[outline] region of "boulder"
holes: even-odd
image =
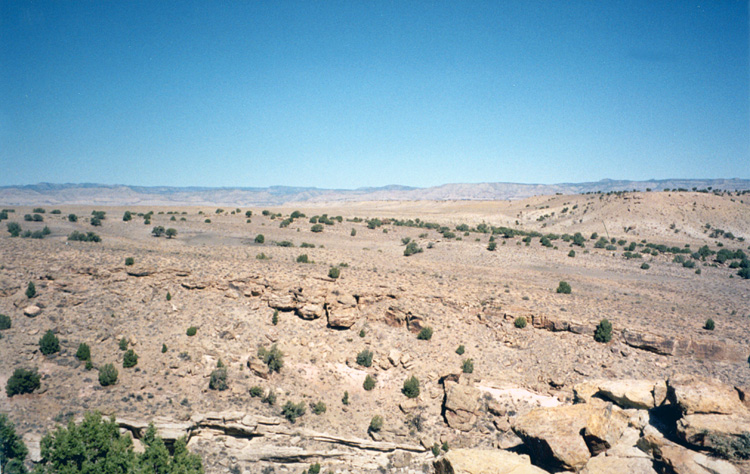
[[[694,414],[685,416],[677,421],[677,432],[679,437],[689,444],[713,451],[724,456],[732,457],[742,450],[747,455],[750,448],[750,416],[711,414]]]
[[[642,332],[634,331],[627,329],[623,329],[622,334],[624,342],[632,347],[664,355],[674,355],[676,345],[676,341],[659,335]]]
[[[624,408],[650,409],[661,405],[666,397],[666,387],[663,381],[635,380],[595,380],[579,383],[574,388],[574,393],[577,400],[585,403],[595,396],[609,400]]]
[[[706,456],[706,455],[692,451],[677,445],[662,446],[659,452],[659,460],[665,464],[676,474],[739,474],[739,471],[731,463]]]
[[[40,307],[35,305],[32,305],[27,307],[23,310],[23,312],[25,316],[33,318],[39,315],[42,311]]]
[[[653,466],[653,461],[645,457],[618,457],[601,454],[591,458],[584,468],[580,472],[580,474],[657,474]]]
[[[328,325],[329,327],[339,329],[347,329],[353,326],[359,318],[359,312],[356,307],[340,308],[342,307],[327,308]]]
[[[273,293],[267,295],[267,300],[269,307],[282,311],[290,311],[295,310],[298,306],[298,304],[294,297],[291,293]]]
[[[264,379],[269,379],[270,373],[268,367],[254,354],[250,354],[247,359],[247,366],[251,371],[255,375]]]
[[[479,405],[480,391],[473,387],[465,385],[460,385],[454,382],[444,381],[445,393],[445,417],[446,421],[451,428],[457,429],[463,431],[467,431],[471,430],[476,422]]]
[[[538,464],[547,465],[554,469],[574,470],[583,468],[593,453],[597,454],[612,445],[621,435],[627,424],[627,418],[619,408],[603,402],[545,408],[536,408],[523,415],[517,417],[513,426],[514,431],[530,449]]]
[[[452,449],[434,462],[435,474],[549,474],[544,470],[531,464],[528,456],[500,450],[466,449]]]
[[[310,320],[318,319],[323,315],[324,311],[323,305],[307,303],[300,307],[295,310],[296,314],[303,319]]]
[[[722,414],[745,413],[746,409],[740,401],[738,393],[733,387],[723,384],[717,380],[689,375],[674,375],[667,381],[668,393],[671,401],[680,407],[684,415],[697,414]]]
[[[384,320],[387,325],[394,327],[402,327],[406,325],[407,317],[407,312],[398,307],[392,306],[385,311],[384,316]]]

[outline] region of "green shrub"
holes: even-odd
[[[117,381],[118,376],[118,372],[114,365],[110,363],[108,363],[99,368],[99,381],[102,386],[107,386],[115,384]]]
[[[194,326],[192,326],[187,329],[186,334],[187,336],[192,337],[196,335],[198,328]]]
[[[119,341],[118,346],[121,351],[126,351],[129,343],[127,338],[124,337]]]
[[[0,330],[6,330],[11,328],[12,322],[10,317],[4,314],[0,314]]]
[[[261,253],[256,255],[256,259],[261,260],[270,260],[271,257],[267,256],[265,253]]]
[[[606,343],[610,341],[612,337],[612,326],[610,322],[606,319],[602,319],[596,328],[594,336],[595,341],[602,343]]]
[[[290,241],[288,241],[284,240],[286,241],[275,242],[276,246],[283,247],[294,247],[294,244]]]
[[[349,395],[348,391],[345,391],[343,396],[342,399],[342,404],[345,405],[349,405],[350,403],[349,399]]]
[[[83,232],[74,231],[68,236],[67,240],[71,241],[94,242],[101,242],[101,239],[99,235],[93,232],[81,233]]]
[[[158,237],[162,236],[165,232],[165,228],[162,226],[156,226],[152,229],[151,233],[154,237]]]
[[[27,298],[32,298],[37,295],[36,294],[36,290],[35,286],[33,282],[29,282],[27,286],[27,288],[25,294]]]
[[[646,270],[650,269],[650,265],[647,263],[645,262],[641,264],[640,268],[644,270]]]
[[[282,408],[282,414],[286,419],[292,423],[296,423],[296,419],[304,415],[306,410],[304,404],[300,402],[296,404],[291,401],[287,401],[287,402]]]
[[[527,321],[525,317],[520,316],[515,319],[514,324],[516,328],[522,329],[526,327],[527,323]]]
[[[371,367],[372,363],[373,355],[374,354],[370,351],[366,349],[357,354],[356,361],[358,365],[366,367]]]
[[[332,267],[329,269],[328,276],[330,278],[335,279],[339,278],[340,274],[340,269],[337,267]]]
[[[367,335],[366,334],[364,329],[361,329],[359,333],[359,337],[362,338],[363,338]]]
[[[269,390],[269,391],[266,396],[264,396],[260,402],[265,403],[271,406],[275,405],[277,398],[276,394],[273,390]]]
[[[39,341],[40,350],[44,355],[48,355],[59,352],[60,348],[59,341],[55,334],[49,329]]]
[[[263,234],[259,234],[255,237],[254,242],[257,244],[263,244],[265,240],[264,236]]]
[[[433,334],[433,331],[431,327],[427,326],[421,329],[417,336],[417,339],[422,340],[430,340]]]
[[[40,382],[41,378],[36,369],[16,368],[6,384],[6,395],[9,397],[19,394],[31,393],[40,387]]]
[[[298,256],[296,260],[297,263],[309,263],[308,255],[306,254],[302,254]]]
[[[127,257],[125,260],[125,265],[128,266],[132,266],[134,263],[134,258],[132,257]]]
[[[311,231],[315,233],[318,233],[323,232],[324,228],[325,227],[321,224],[315,224],[311,227]]]
[[[315,464],[311,464],[306,474],[319,474],[320,472],[321,467],[319,463],[313,463]]]
[[[464,345],[459,345],[455,352],[459,355],[463,355],[465,353],[465,349]]]
[[[88,371],[93,369],[94,367],[92,362],[89,358],[89,360],[86,360],[85,365],[85,369]]]
[[[84,343],[80,343],[76,353],[76,358],[82,361],[85,361],[90,360],[91,356],[90,352],[90,348],[88,344]]]
[[[469,374],[473,373],[474,368],[473,361],[472,359],[467,359],[463,361],[462,365],[462,369],[463,373],[465,373]]]
[[[136,366],[138,361],[138,356],[131,348],[125,352],[123,360],[123,368],[130,368]]]
[[[440,446],[436,441],[430,449],[433,455],[436,457],[440,455]]]
[[[420,392],[420,388],[418,379],[414,376],[412,376],[405,380],[403,384],[402,393],[409,398],[415,398],[419,396]]]
[[[249,392],[250,396],[254,398],[261,397],[263,393],[262,387],[258,386],[254,386],[250,388]]]
[[[383,419],[380,415],[375,415],[371,420],[368,430],[372,432],[378,432],[382,429],[383,425]]]
[[[169,239],[171,239],[175,237],[178,233],[176,229],[172,228],[167,228],[165,232],[166,237]]]
[[[568,257],[574,258],[576,255],[576,254],[575,250],[570,250],[568,254]]]
[[[315,245],[310,243],[303,242],[300,246],[300,248],[315,248]]]
[[[715,324],[713,320],[709,318],[710,319],[707,319],[704,325],[704,329],[708,330],[712,330],[711,331],[715,329]]]
[[[316,402],[318,403],[311,404],[311,406],[312,410],[315,415],[321,415],[321,414],[326,412],[327,408],[324,402],[320,401]]]
[[[228,389],[227,378],[227,369],[224,367],[218,367],[210,373],[209,387],[212,391],[213,390],[223,391]]]
[[[491,242],[490,241],[487,247],[487,250],[491,251],[495,251],[497,246],[497,243],[494,241]]]
[[[357,232],[355,228],[352,228],[351,231],[350,235],[353,237],[356,236]]]
[[[167,345],[163,343],[161,350],[162,353],[166,353],[168,350]]]
[[[274,312],[272,316],[272,323],[273,325],[277,325],[279,321],[279,312],[278,310],[274,310]]]
[[[132,215],[130,211],[125,211],[123,215],[123,216],[122,220],[126,222],[132,220]]]
[[[363,383],[363,387],[366,391],[370,391],[374,389],[376,385],[376,381],[372,376],[368,374],[365,379]]]
[[[168,291],[166,295],[166,299],[167,301],[171,301],[172,297],[171,293]]]
[[[571,292],[571,288],[570,284],[564,281],[560,281],[558,286],[556,290],[557,293],[566,294],[570,294]]]
[[[9,474],[18,474],[26,472],[23,462],[28,455],[28,451],[21,437],[16,434],[14,425],[8,418],[6,414],[0,413],[0,471]]]
[[[11,237],[18,237],[22,231],[21,227],[18,223],[14,222],[9,222],[7,225],[7,231],[10,233]]]
[[[283,352],[278,348],[276,344],[273,344],[269,350],[266,350],[263,346],[259,347],[257,355],[268,367],[270,372],[280,372],[280,370],[283,366]]]
[[[420,247],[418,245],[415,241],[411,241],[406,247],[403,254],[408,257],[409,256],[414,255],[414,254],[423,252],[423,249]]]

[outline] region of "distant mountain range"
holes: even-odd
[[[669,189],[699,189],[750,190],[750,180],[736,179],[674,179],[637,181],[604,179],[598,182],[546,184],[497,183],[453,184],[422,188],[394,185],[353,189],[324,189],[309,187],[296,187],[276,186],[261,188],[154,187],[90,184],[60,184],[42,183],[30,185],[0,187],[0,204],[11,205],[94,204],[99,205],[181,205],[277,206],[294,203],[347,202],[365,201],[468,200],[516,200],[539,195],[564,194],[578,194],[592,192],[664,190]]]

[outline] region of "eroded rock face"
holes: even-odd
[[[679,437],[689,444],[714,451],[720,453],[737,449],[746,444],[750,439],[750,416],[711,414],[695,414],[683,416],[677,423],[677,432]]]
[[[329,327],[339,329],[347,329],[353,326],[359,318],[359,310],[355,307],[351,307],[349,308],[330,308],[327,310],[328,324]]]
[[[728,462],[717,459],[711,458],[703,454],[692,451],[677,445],[668,445],[661,448],[659,453],[660,459],[666,465],[676,474],[739,474],[738,469]]]
[[[544,470],[531,464],[528,457],[507,451],[497,450],[465,449],[451,449],[442,457],[434,462],[435,474],[549,474]]]
[[[681,408],[682,412],[686,415],[695,414],[721,414],[744,413],[745,409],[740,400],[737,392],[734,388],[713,379],[682,375],[675,375],[667,381],[670,400]]]
[[[654,469],[652,460],[644,457],[620,457],[601,454],[592,458],[580,472],[580,474],[657,474]]]
[[[587,402],[595,396],[609,400],[624,408],[649,409],[659,406],[665,401],[667,391],[665,383],[661,381],[637,380],[628,379],[624,380],[598,380],[588,381],[578,384],[574,388],[574,393],[579,401]]]
[[[446,421],[450,427],[463,431],[467,431],[471,430],[476,422],[479,404],[480,391],[476,388],[464,385],[460,385],[454,382],[445,381],[445,417]]]

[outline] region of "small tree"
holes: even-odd
[[[270,372],[280,372],[280,370],[283,366],[283,352],[278,348],[276,344],[273,344],[269,350],[267,350],[261,346],[258,350],[258,356],[268,367]]]
[[[40,382],[41,378],[36,369],[16,368],[6,384],[6,395],[9,397],[19,394],[31,393],[40,387]]]
[[[406,247],[404,251],[404,256],[409,256],[414,255],[414,254],[423,252],[423,249],[420,247],[418,245],[415,241],[411,241]]]
[[[107,386],[115,384],[117,381],[118,376],[118,372],[114,365],[110,363],[108,363],[99,368],[99,376],[98,376],[101,386]]]
[[[324,228],[325,227],[321,224],[315,224],[311,227],[311,231],[315,233],[318,233],[323,232]]]
[[[128,339],[124,337],[122,338],[121,338],[118,344],[119,349],[122,351],[126,351],[128,347]]]
[[[11,324],[12,322],[10,317],[4,314],[0,314],[0,330],[6,330],[11,328]]]
[[[4,472],[8,474],[20,474],[26,472],[23,462],[28,455],[28,451],[21,437],[16,434],[14,425],[5,414],[0,414],[0,472]]]
[[[459,355],[463,355],[465,353],[465,349],[464,345],[459,345],[455,352]]]
[[[329,270],[328,274],[329,278],[335,279],[339,278],[340,274],[340,269],[337,267],[331,267]]]
[[[382,429],[383,425],[383,419],[380,415],[375,415],[371,420],[368,430],[368,431],[373,432],[378,432]]]
[[[358,365],[366,367],[371,367],[372,363],[373,355],[374,354],[370,351],[366,349],[360,352],[359,352],[356,358],[356,361]]]
[[[376,385],[376,381],[373,377],[368,374],[365,379],[363,383],[363,387],[366,391],[370,391],[374,389]]]
[[[612,324],[606,319],[602,319],[598,325],[595,331],[594,338],[597,342],[606,343],[610,341],[612,337]]]
[[[29,282],[25,293],[26,297],[30,299],[36,296],[36,290],[35,286],[33,282]]]
[[[571,288],[570,284],[564,281],[560,281],[558,286],[556,290],[557,293],[564,294],[570,294],[571,292]]]
[[[302,254],[298,256],[296,260],[297,263],[309,263],[308,255],[306,254]]]
[[[263,244],[265,239],[263,234],[259,234],[255,237],[254,242],[257,244]]]
[[[490,242],[489,243],[487,249],[487,250],[491,251],[495,251],[497,246],[497,243],[494,241]]]
[[[515,319],[514,324],[516,328],[522,329],[526,327],[527,323],[527,321],[525,317],[520,316]]]
[[[427,326],[422,328],[418,334],[417,339],[422,340],[430,340],[433,334],[433,331],[431,327]]]
[[[405,380],[403,384],[402,393],[409,398],[415,398],[419,396],[420,392],[420,388],[418,379],[414,376],[412,376]]]
[[[9,222],[7,225],[7,231],[10,233],[11,237],[18,237],[22,231],[21,227],[18,223],[14,222]]]
[[[45,355],[50,355],[59,352],[60,348],[59,341],[55,334],[49,329],[39,341],[40,351]]]
[[[128,266],[132,266],[134,263],[134,258],[132,257],[127,257],[125,260],[125,265]]]
[[[123,215],[123,216],[122,220],[126,222],[132,220],[132,214],[129,212],[131,211],[125,211]]]
[[[152,230],[151,232],[154,237],[159,237],[163,235],[165,231],[165,230],[163,226],[155,226]]]
[[[704,325],[704,329],[713,331],[715,328],[715,324],[713,320],[714,319],[708,318],[710,319],[707,319]]]
[[[197,331],[197,327],[193,326],[192,326],[187,329],[186,334],[187,336],[192,337],[196,335]]]
[[[315,403],[311,403],[311,407],[314,414],[317,415],[321,415],[321,414],[326,412],[327,408],[324,402],[320,401],[319,401]]]
[[[76,353],[76,358],[82,361],[85,361],[90,360],[91,356],[90,352],[90,348],[88,344],[84,343],[80,343]]]
[[[138,362],[138,356],[131,348],[125,352],[123,360],[123,368],[130,368],[135,366]]]
[[[282,408],[282,414],[286,419],[292,423],[296,423],[296,419],[304,415],[306,410],[304,404],[300,402],[296,404],[291,401],[287,401],[287,402]]]
[[[217,367],[210,375],[209,388],[213,390],[223,391],[228,389],[227,378],[227,368],[223,367]]]
[[[70,223],[71,222],[77,222],[78,219],[76,214],[69,214],[67,217]]]
[[[472,359],[467,359],[463,361],[462,368],[463,373],[469,374],[473,373],[474,368],[473,361]]]
[[[345,405],[349,405],[350,403],[349,399],[349,395],[348,391],[345,391],[343,396],[342,399],[342,404]]]
[[[167,228],[165,234],[168,239],[171,239],[175,237],[178,233],[176,229],[172,228]]]

